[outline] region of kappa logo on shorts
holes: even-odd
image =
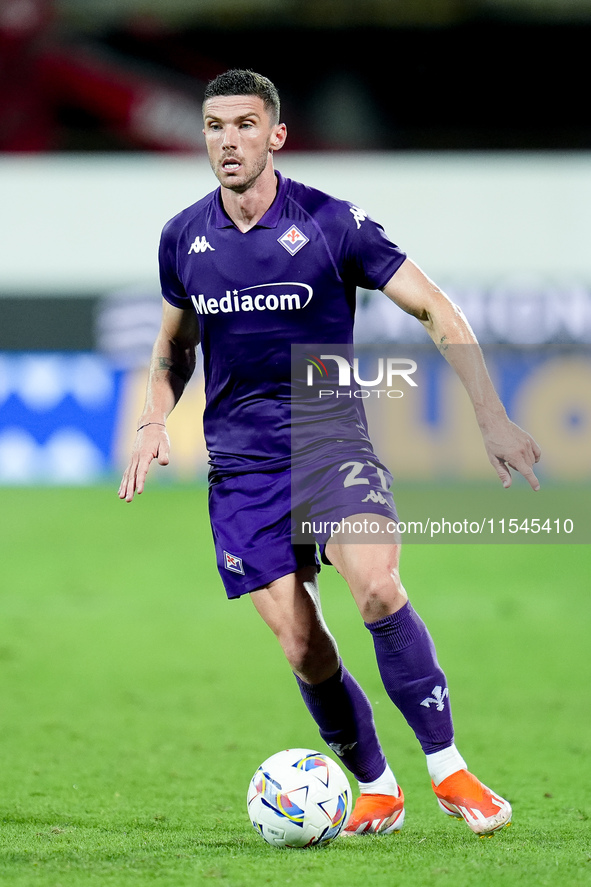
[[[224,565],[227,570],[243,575],[245,575],[243,566],[243,562],[241,558],[224,551]]]
[[[309,239],[293,224],[277,241],[293,256],[303,247],[309,242]]]
[[[372,489],[361,501],[365,503],[369,501],[379,504],[383,505],[387,505],[388,501],[381,492]]]

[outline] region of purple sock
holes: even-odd
[[[439,751],[452,745],[454,734],[446,678],[438,663],[434,645],[426,626],[408,601],[399,611],[375,622],[365,624],[373,636],[378,666],[387,693],[409,723],[426,754]]]
[[[359,781],[370,782],[383,775],[387,763],[376,733],[371,706],[362,688],[348,672],[341,662],[338,670],[333,676],[318,684],[311,685],[296,677],[304,702],[318,726],[321,737],[338,756],[343,764]]]

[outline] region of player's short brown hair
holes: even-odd
[[[204,102],[208,99],[218,96],[251,95],[257,96],[262,99],[265,107],[269,114],[274,125],[279,124],[280,114],[280,100],[278,92],[271,80],[251,70],[241,69],[232,69],[211,80],[205,89]]]

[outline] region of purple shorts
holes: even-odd
[[[229,476],[211,483],[209,494],[209,508],[218,568],[229,599],[238,598],[304,566],[315,565],[320,569],[320,560],[316,548],[318,544],[324,563],[330,563],[324,555],[324,546],[334,532],[335,524],[356,514],[367,513],[384,515],[396,523],[398,519],[392,495],[388,490],[392,477],[375,455],[365,452],[353,458],[342,458],[327,464],[274,472],[255,472]]]

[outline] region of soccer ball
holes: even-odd
[[[325,755],[309,749],[296,748],[282,751],[271,756],[260,765],[251,780],[247,795],[248,814],[255,829],[270,846],[285,848],[301,848],[328,843],[338,836],[348,820],[351,810],[351,790],[346,776],[338,764]]]

